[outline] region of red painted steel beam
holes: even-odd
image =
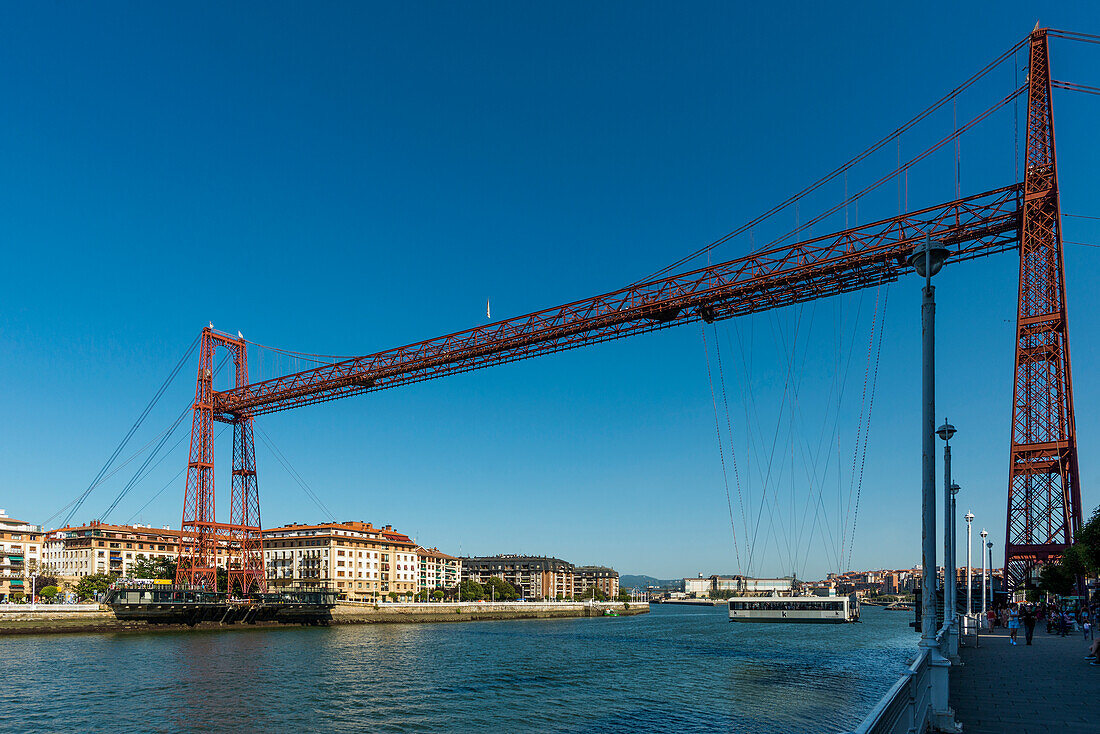
[[[903,262],[916,243],[928,236],[946,243],[952,260],[965,260],[1014,249],[1018,244],[1022,185],[1016,184],[817,238],[753,253],[746,257],[624,288],[610,293],[440,337],[261,382],[214,393],[214,418],[230,423],[240,416],[255,416],[478,369],[701,320],[713,321],[757,312],[891,282],[907,269]]]

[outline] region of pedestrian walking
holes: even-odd
[[[1014,603],[1011,608],[1006,610],[1006,615],[1008,619],[1007,625],[1010,635],[1010,639],[1011,645],[1016,646],[1017,644],[1017,635],[1020,624],[1017,606]]]
[[[1036,623],[1037,620],[1035,610],[1030,606],[1025,609],[1023,615],[1023,625],[1024,623],[1026,645],[1032,645],[1033,636]]]

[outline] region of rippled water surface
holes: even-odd
[[[650,614],[635,617],[405,625],[0,638],[6,666],[0,696],[0,731],[284,731],[637,732],[802,732],[840,730],[853,726],[901,673],[918,640],[906,625],[911,615],[864,607],[862,625],[752,625],[727,623],[726,608],[654,607]]]

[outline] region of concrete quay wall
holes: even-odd
[[[404,603],[375,605],[366,603],[339,602],[333,613],[332,622],[336,624],[357,624],[407,622],[447,622],[513,619],[541,619],[575,617],[604,617],[608,611],[623,616],[648,613],[648,604],[626,604],[615,602],[598,602],[594,604],[575,602],[495,602],[441,603]]]
[[[542,619],[576,617],[603,617],[606,609],[624,617],[648,612],[648,605],[642,604],[598,603],[594,605],[582,603],[476,603],[384,604],[380,605],[339,602],[327,624],[458,622],[521,619]],[[176,624],[150,624],[142,621],[120,620],[106,607],[99,605],[41,605],[0,605],[0,635],[85,633],[98,632],[137,632],[233,629],[253,629],[259,627],[295,626],[275,623],[237,624],[200,623],[192,627]]]

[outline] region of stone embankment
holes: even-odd
[[[582,617],[627,616],[649,612],[646,604],[551,602],[472,603],[386,604],[379,605],[342,602],[333,610],[329,624],[355,624],[449,622]],[[201,623],[192,628],[185,625],[152,625],[147,622],[118,620],[108,607],[91,604],[76,605],[0,605],[0,635],[105,632],[141,632],[198,629],[246,629],[258,627],[295,626],[272,623],[225,625],[207,622]]]
[[[376,607],[371,604],[341,602],[333,612],[333,624],[360,624],[396,622],[454,622],[511,619],[541,619],[571,617],[601,617],[610,614],[626,616],[649,612],[648,605],[643,603],[627,604],[612,602],[583,603],[557,602],[544,603],[530,602],[473,602],[469,603],[387,604]]]

